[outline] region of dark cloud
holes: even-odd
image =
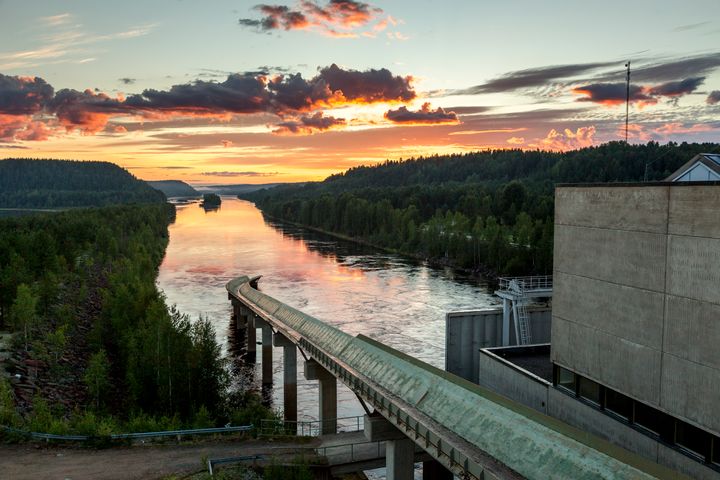
[[[693,30],[697,29],[710,24],[712,22],[708,21],[704,21],[706,22],[701,22],[693,24],[688,24],[679,26],[673,29],[673,31],[678,32]]]
[[[131,85],[135,83],[136,81],[136,79],[134,78],[125,77],[118,79],[118,80],[125,85]]]
[[[708,96],[706,100],[706,103],[710,105],[715,105],[719,103],[720,103],[720,90],[716,90],[711,92]]]
[[[103,93],[96,93],[89,89],[82,92],[71,89],[63,89],[58,91],[54,97],[47,104],[48,110],[55,114],[61,125],[70,131],[78,127],[83,133],[90,134],[96,133],[104,129],[110,117],[115,115],[128,113],[128,108],[121,100],[110,97]]]
[[[268,172],[246,171],[212,171],[210,172],[202,172],[201,175],[208,176],[233,177],[264,177],[275,176],[279,175],[279,172]]]
[[[703,84],[705,77],[696,77],[692,78],[688,78],[683,80],[664,83],[650,88],[649,90],[649,94],[655,96],[660,96],[677,97],[694,92],[699,86]]]
[[[667,97],[676,102],[679,97],[694,92],[704,81],[706,77],[693,77],[678,81],[673,81],[647,87],[631,84],[630,89],[630,103],[654,104],[662,97]],[[622,82],[615,83],[596,83],[573,88],[573,92],[585,96],[577,100],[610,105],[623,104],[626,100],[626,83]]]
[[[544,86],[553,81],[590,73],[617,64],[617,62],[594,62],[596,63],[572,64],[560,65],[534,68],[510,72],[500,77],[485,83],[477,85],[464,89],[448,92],[453,95],[473,95],[487,93],[498,93]]]
[[[39,78],[32,78],[0,76],[0,115],[11,116],[3,121],[3,138],[14,136],[20,125],[27,123],[32,115],[41,113],[55,116],[53,120],[68,131],[78,129],[85,134],[93,134],[104,130],[110,118],[120,116],[159,120],[173,116],[221,118],[227,120],[234,114],[257,114],[296,115],[318,109],[353,104],[368,104],[380,102],[405,102],[414,99],[416,94],[411,85],[412,78],[393,75],[388,69],[371,69],[364,71],[343,69],[334,64],[321,70],[313,78],[306,80],[300,74],[280,75],[270,78],[265,74],[230,74],[223,82],[198,80],[191,83],[175,85],[167,90],[146,89],[142,93],[130,95],[126,98],[113,98],[104,93],[88,89],[82,92],[71,89],[62,89],[53,96],[53,88]],[[324,123],[333,122],[332,117],[306,117],[304,128],[319,130]],[[32,135],[26,130],[27,139],[45,138],[49,130],[36,126]],[[126,132],[125,126],[115,128],[114,133]],[[339,124],[336,118],[333,125]]]
[[[637,66],[631,67],[631,73],[633,81],[649,83],[674,81],[680,78],[687,78],[705,76],[720,66],[720,53],[711,53],[709,54],[687,57],[680,59],[662,62],[658,62]],[[610,80],[618,78],[618,73],[612,72],[596,78],[596,80]]]
[[[459,115],[472,115],[476,114],[485,113],[493,109],[493,107],[485,106],[456,106],[454,107],[450,107],[446,110],[452,111]]]
[[[324,131],[334,127],[343,126],[346,124],[345,119],[328,116],[324,116],[323,112],[318,112],[312,115],[305,115],[296,119],[284,121],[278,124],[276,130],[272,133],[281,134],[311,134],[320,131]]]
[[[608,105],[615,105],[623,103],[626,101],[627,92],[625,83],[597,83],[574,88],[572,92],[586,96],[578,99],[580,101],[598,103]],[[630,85],[629,99],[631,103],[638,102],[651,104],[657,102],[656,99],[646,94],[643,87],[636,85]]]
[[[37,113],[42,109],[46,102],[50,100],[53,96],[54,89],[41,78],[35,77],[7,76],[0,73],[0,114],[15,115],[29,115]]]
[[[387,69],[371,69],[363,72],[354,70],[345,70],[334,64],[321,70],[316,80],[326,82],[331,92],[341,92],[343,97],[348,101],[366,103],[385,101],[407,102],[415,98],[416,94],[410,85],[412,77],[395,76]]]
[[[267,32],[274,30],[295,30],[312,28],[319,32],[330,36],[349,37],[354,37],[352,30],[366,25],[378,18],[383,11],[379,8],[370,6],[369,4],[352,0],[331,0],[323,6],[308,0],[300,1],[299,7],[293,9],[285,5],[277,5],[261,4],[253,7],[261,13],[261,18],[242,18],[238,20],[239,25]],[[385,21],[394,20],[389,17]]]
[[[189,84],[175,85],[166,91],[151,89],[144,90],[141,94],[128,96],[125,102],[126,106],[141,110],[146,110],[194,113],[198,114],[227,112],[238,113],[253,113],[267,110],[270,98],[265,86],[264,77],[239,74],[232,74],[224,82],[198,81]]]
[[[385,113],[385,118],[393,122],[398,123],[436,124],[445,123],[458,123],[458,118],[456,113],[452,111],[447,112],[439,106],[436,110],[432,110],[429,103],[424,103],[419,111],[410,111],[404,105],[395,110],[390,110]]]

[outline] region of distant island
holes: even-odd
[[[13,158],[0,161],[0,208],[26,208],[30,209],[83,207],[135,203],[164,203],[166,199],[163,193],[150,187],[147,183],[135,177],[127,171],[116,165],[108,162]]]
[[[190,185],[180,180],[163,180],[159,181],[146,181],[151,187],[164,193],[167,198],[199,198],[202,194]]]
[[[201,205],[204,209],[216,209],[220,207],[222,201],[220,196],[214,193],[207,193],[203,195],[203,199]]]

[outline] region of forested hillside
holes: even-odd
[[[189,197],[194,198],[200,196],[200,193],[187,183],[177,180],[163,180],[159,181],[147,181],[148,184],[155,189],[164,193],[166,197]]]
[[[554,200],[554,184],[559,183],[642,181],[661,180],[699,152],[720,152],[719,144],[667,144],[627,145],[619,142],[564,153],[512,150],[469,153],[465,155],[437,156],[399,161],[389,161],[379,165],[357,167],[330,177],[323,182],[282,186],[241,196],[254,202],[267,214],[277,218],[348,236],[383,247],[492,274],[536,274],[551,273]]]
[[[166,198],[161,192],[150,187],[147,183],[137,179],[125,170],[109,162],[87,162],[59,160],[6,159],[0,161],[0,208],[47,208],[114,205],[112,204],[163,202]]]
[[[163,416],[176,422],[190,421],[203,411],[207,421],[220,414],[227,379],[212,326],[206,321],[191,322],[187,317],[168,309],[155,284],[155,277],[168,240],[167,227],[174,213],[173,207],[165,204],[108,207],[0,220],[0,322],[15,331],[12,347],[14,353],[8,362],[11,384],[0,378],[0,424],[24,425],[37,431],[111,430],[118,419],[147,423],[148,416]]]

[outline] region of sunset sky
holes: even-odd
[[[560,1],[395,1],[364,3],[351,0],[324,0],[259,4],[240,0],[203,2],[186,0],[109,3],[100,1],[0,1],[0,157],[34,157],[113,161],[143,179],[180,179],[194,184],[262,183],[316,180],[356,165],[437,153],[458,153],[491,148],[568,150],[624,137],[626,61],[632,66],[630,142],[720,141],[720,2],[716,0],[607,1],[595,4]]]

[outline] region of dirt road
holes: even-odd
[[[184,445],[133,446],[100,450],[53,447],[39,447],[35,445],[0,445],[0,477],[4,480],[102,480],[161,479],[170,475],[182,476],[203,470],[202,459],[250,455],[281,451],[287,451],[298,444],[271,443],[249,440],[243,441],[208,442]]]

